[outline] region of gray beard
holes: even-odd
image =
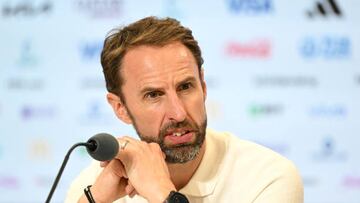
[[[206,117],[199,127],[198,125],[192,125],[186,120],[182,122],[175,123],[171,123],[163,128],[160,132],[158,138],[151,137],[142,135],[138,130],[137,126],[135,122],[133,122],[135,130],[142,141],[149,143],[153,142],[158,143],[162,151],[165,153],[166,157],[165,161],[168,163],[185,163],[195,159],[199,153],[205,139],[206,133],[207,120]],[[190,127],[195,134],[195,140],[193,143],[181,144],[182,145],[169,146],[165,145],[164,140],[165,134],[168,129],[174,129],[182,127]]]

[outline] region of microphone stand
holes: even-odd
[[[81,146],[85,146],[89,148],[96,148],[96,143],[89,142],[91,143],[77,143],[72,146],[68,151],[65,157],[57,175],[53,184],[46,200],[46,203],[50,203],[50,201],[55,190],[60,179],[64,169],[67,163],[71,153],[76,147]]]

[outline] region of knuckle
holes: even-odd
[[[161,149],[159,145],[160,144],[154,143],[150,143],[151,148],[156,151],[159,152],[161,151]]]

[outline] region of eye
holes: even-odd
[[[158,97],[163,95],[163,93],[159,91],[153,91],[146,93],[144,96],[144,98],[153,99],[158,98]]]
[[[191,88],[192,86],[193,85],[189,82],[186,83],[182,84],[178,87],[179,92],[180,91],[187,90]]]

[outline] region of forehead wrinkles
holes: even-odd
[[[154,85],[158,85],[160,86],[165,85],[169,85],[174,84],[185,78],[189,76],[192,76],[197,77],[193,74],[195,74],[191,68],[191,67],[186,67],[177,68],[176,70],[168,69],[161,71],[159,71],[149,72],[140,77],[139,78],[139,82],[137,83],[137,87],[141,88],[145,86],[153,84]]]
[[[166,64],[173,64],[185,62],[192,62],[196,63],[194,57],[188,48],[180,43],[176,42],[162,47],[143,45],[132,49],[128,51],[124,57],[124,65],[132,67],[135,66],[139,66],[151,68],[155,65]]]
[[[153,82],[164,82],[175,77],[186,74],[187,75],[193,75],[197,73],[197,68],[195,60],[190,51],[186,47],[179,43],[172,44],[162,47],[158,47],[142,46],[129,51],[125,57],[122,72],[124,79],[130,79],[135,81],[137,87],[141,86],[146,83]],[[124,83],[128,80],[124,80]]]

